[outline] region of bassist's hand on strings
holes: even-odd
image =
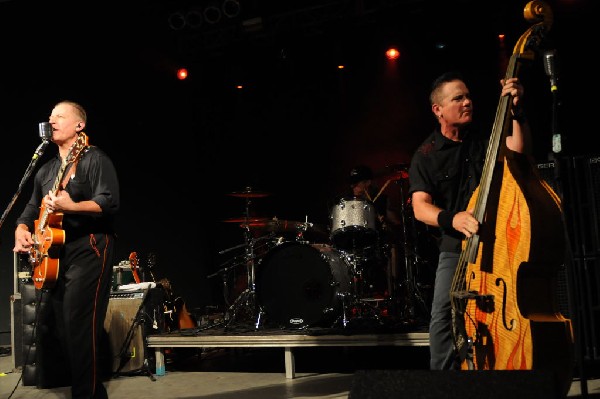
[[[473,210],[471,210],[457,212],[455,213],[443,210],[437,213],[437,226],[447,229],[451,226],[455,230],[465,235],[465,237],[470,238],[478,232],[479,228],[479,222],[473,215]],[[428,206],[433,209],[435,209],[433,205]]]
[[[474,235],[478,232],[479,228],[479,223],[473,215],[472,209],[466,211],[458,212],[454,217],[452,222],[453,228],[462,233],[468,238],[472,237]]]

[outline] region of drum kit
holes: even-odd
[[[222,255],[237,250],[243,250],[243,254],[235,256],[222,264],[220,270],[207,277],[223,276],[223,293],[229,292],[227,273],[243,266],[246,273],[246,288],[228,306],[225,316],[227,326],[251,323],[254,330],[267,326],[288,329],[303,329],[315,327],[341,328],[406,324],[406,315],[397,312],[410,298],[397,298],[389,280],[390,255],[386,244],[382,244],[376,228],[376,213],[372,203],[358,198],[346,198],[339,201],[332,209],[329,217],[331,224],[328,228],[309,222],[307,217],[303,222],[249,216],[251,200],[266,197],[271,194],[247,187],[244,191],[230,193],[231,196],[245,199],[245,213],[242,217],[225,219],[224,223],[237,223],[244,231],[244,243],[218,252]],[[308,232],[316,233],[316,237],[327,236],[326,242],[311,242],[305,239]]]

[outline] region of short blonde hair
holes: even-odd
[[[60,104],[66,104],[72,106],[75,110],[76,113],[81,119],[84,123],[87,123],[87,114],[84,108],[80,104],[73,101],[66,100],[62,100],[54,106],[58,106]]]

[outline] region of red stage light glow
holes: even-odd
[[[181,68],[177,70],[177,78],[180,80],[185,80],[188,76],[188,70],[185,68]]]
[[[397,49],[393,48],[391,48],[386,51],[386,57],[390,60],[394,60],[399,58],[400,54],[400,53]]]

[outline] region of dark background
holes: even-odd
[[[409,164],[412,153],[434,126],[427,98],[431,81],[444,70],[459,69],[467,76],[474,97],[478,124],[490,131],[498,102],[499,82],[517,39],[532,25],[523,18],[524,1],[429,1],[425,0],[337,1],[282,1],[240,0],[237,14],[210,21],[193,19],[212,6],[221,7],[223,1],[48,1],[0,0],[0,133],[2,138],[0,203],[5,216],[0,234],[0,342],[10,340],[10,296],[13,292],[13,223],[30,195],[28,179],[12,208],[8,209],[39,142],[37,123],[46,121],[55,103],[66,98],[79,102],[88,110],[87,134],[91,143],[100,146],[110,155],[119,171],[122,205],[119,221],[118,260],[127,260],[130,253],[136,251],[144,268],[151,253],[156,255],[155,278],[169,278],[175,292],[184,298],[189,310],[224,304],[221,277],[206,278],[243,255],[243,247],[222,255],[218,252],[244,243],[244,230],[237,224],[222,220],[245,216],[247,204],[250,215],[294,221],[308,221],[328,228],[331,199],[347,189],[349,169],[358,164],[369,164],[376,172],[376,183],[382,187],[393,168]],[[542,47],[557,50],[560,107],[553,109],[549,83],[539,53],[520,73],[526,88],[526,104],[535,136],[535,158],[541,163],[550,161],[553,114],[557,114],[564,147],[560,156],[599,153],[592,144],[595,131],[589,131],[597,85],[592,69],[595,33],[592,29],[591,2],[558,0],[549,2],[554,19]],[[385,192],[398,204],[404,202],[401,180],[390,184]],[[249,201],[230,195],[248,188],[270,195]],[[385,60],[384,50],[394,44],[402,54],[395,63]],[[180,65],[189,68],[190,78],[180,82],[174,75]],[[262,23],[255,31],[245,31],[244,24],[260,16]],[[173,26],[179,13],[198,25]],[[41,160],[56,153],[51,145]],[[232,271],[245,275],[243,264]],[[498,41],[497,34],[505,33],[504,45]],[[327,239],[320,236],[311,239],[319,243]]]

